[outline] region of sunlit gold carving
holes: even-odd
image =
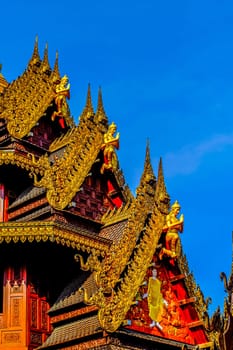
[[[183,213],[178,220],[177,215],[178,215],[180,210],[180,206],[178,202],[177,201],[172,205],[170,213],[166,216],[166,224],[163,231],[166,232],[165,240],[166,242],[166,247],[161,249],[159,256],[161,260],[163,256],[164,255],[168,256],[172,258],[176,258],[178,254],[177,247],[179,239],[179,235],[178,232],[182,232],[183,230],[183,226],[184,218]]]
[[[101,268],[101,264],[99,259],[99,255],[98,253],[97,255],[95,250],[93,250],[93,253],[89,255],[87,260],[85,264],[84,261],[83,256],[79,254],[75,254],[75,256],[74,257],[77,262],[79,261],[80,262],[80,266],[83,271],[96,271],[100,269]]]
[[[110,209],[104,214],[101,220],[105,227],[106,226],[122,221],[128,219],[130,215],[131,211],[132,200],[125,205],[123,205],[119,208],[116,208],[112,210]]]
[[[64,245],[73,249],[85,252],[95,252],[93,253],[100,256],[104,256],[109,248],[108,247],[108,241],[101,241],[95,237],[86,236],[81,233],[77,231],[73,231],[65,225],[52,222],[34,222],[30,222],[20,223],[14,222],[0,223],[0,244],[4,241],[8,243],[12,242],[21,242],[23,243],[27,241],[31,242],[35,241],[37,242],[44,241],[42,242],[50,241],[59,244]]]
[[[91,92],[90,84],[89,83],[88,88],[86,102],[86,104],[80,116],[79,115],[79,120],[82,121],[90,119],[88,118],[93,118],[95,114],[94,111],[92,103]]]
[[[48,169],[49,165],[48,155],[45,155],[36,160],[33,154],[28,153],[27,158],[26,156],[15,153],[14,149],[5,149],[7,150],[0,151],[0,165],[5,164],[11,164],[16,165],[21,168],[27,170],[28,172],[43,175],[46,169]]]
[[[167,192],[165,183],[164,179],[162,163],[162,159],[160,159],[159,164],[158,170],[158,174],[156,186],[155,199],[156,204],[161,212],[162,213],[167,215],[169,211],[170,203],[170,197],[168,193]]]
[[[47,199],[51,206],[60,210],[65,208],[72,200],[75,195],[79,190],[97,157],[102,143],[103,143],[103,135],[96,124],[91,120],[86,121],[88,122],[82,121],[75,129],[70,136],[70,140],[62,157],[60,158],[56,158],[54,162],[46,171],[42,179],[39,182],[35,176],[35,186],[47,188]]]
[[[68,145],[72,139],[72,135],[75,131],[75,127],[74,127],[69,130],[68,131],[66,134],[62,135],[58,138],[53,141],[49,147],[49,151],[51,152],[54,152],[59,149]]]
[[[123,321],[126,314],[134,299],[139,287],[142,283],[148,267],[151,261],[157,244],[162,231],[162,228],[164,223],[164,219],[161,213],[157,212],[153,212],[151,219],[147,228],[142,237],[134,256],[129,263],[127,272],[122,279],[117,289],[113,289],[110,298],[105,297],[105,302],[101,301],[102,307],[100,304],[99,316],[99,320],[102,327],[109,332],[114,332],[120,325]]]
[[[25,72],[16,80],[9,84],[1,99],[1,109],[0,118],[7,120],[7,128],[11,136],[18,138],[24,138],[29,132],[36,124],[40,118],[44,115],[54,99],[55,88],[54,75],[49,66],[45,55],[44,61],[41,61],[38,52],[38,43],[36,43],[32,57]],[[67,125],[72,125],[73,121],[68,110],[66,117],[66,121]]]
[[[53,122],[57,117],[67,119],[68,116],[69,118],[69,110],[68,105],[66,99],[68,98],[69,100],[70,96],[70,85],[68,82],[68,78],[65,74],[61,79],[60,83],[58,84],[57,85],[55,90],[56,94],[55,97],[56,111],[53,112],[53,113],[51,118]],[[64,124],[60,125],[64,128],[65,126]]]
[[[110,170],[114,171],[117,169],[118,163],[115,148],[118,149],[119,147],[119,138],[120,136],[118,132],[115,137],[114,135],[116,131],[116,127],[115,123],[111,123],[113,124],[110,124],[108,130],[104,135],[104,142],[101,148],[102,148],[104,157],[104,162],[101,168],[101,173],[103,174],[105,170]]]
[[[144,204],[151,195],[151,187],[154,183],[150,181],[153,174],[147,176],[149,167],[145,167],[137,192],[137,196],[132,204],[131,211],[126,228],[124,230],[122,238],[117,246],[113,244],[109,252],[101,265],[101,270],[96,272],[96,280],[99,291],[90,297],[86,296],[87,303],[95,303],[99,308],[99,320],[102,327],[109,332],[115,331],[123,321],[126,314],[135,297],[139,287],[143,281],[147,269],[152,259],[153,255],[164,225],[164,218],[155,205],[148,225],[145,230],[141,233],[144,227],[146,218],[148,214],[148,209]],[[141,235],[139,242],[137,241]]]
[[[154,175],[148,163],[151,160],[146,156],[143,173],[137,191],[136,199],[133,199],[129,209],[129,216],[127,224],[124,229],[122,237],[117,245],[113,244],[111,247],[109,252],[103,262],[102,269],[96,273],[96,282],[105,290],[111,290],[115,285],[128,262],[133,250],[137,244],[137,240],[144,227],[148,214],[152,209],[153,204],[151,200],[155,194],[154,183]]]
[[[0,95],[8,85],[8,83],[3,76],[1,72],[2,68],[2,64],[0,64]]]
[[[0,117],[7,120],[7,127],[10,134],[15,137],[20,138],[26,136],[39,119],[45,112],[52,100],[54,95],[53,84],[44,73],[37,68],[37,74],[32,74],[30,69],[24,72],[24,74],[14,83],[10,84],[4,96],[5,108],[1,114]],[[40,91],[40,96],[38,96],[38,91]]]

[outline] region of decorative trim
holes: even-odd
[[[49,160],[47,155],[45,155],[36,160],[34,155],[28,152],[27,156],[26,156],[16,153],[16,150],[12,149],[3,149],[5,150],[0,150],[0,166],[4,164],[11,164],[26,170],[27,171],[31,173],[34,173],[43,176],[45,172],[46,168],[47,170],[49,166]]]
[[[8,222],[6,223],[0,223],[0,244],[4,242],[8,243],[12,242],[16,243],[20,241],[23,243],[27,241],[31,243],[35,241],[39,243],[48,241],[56,243],[65,246],[70,247],[75,250],[86,252],[90,253],[91,252],[99,256],[104,256],[109,249],[109,242],[104,239],[99,237],[93,236],[87,234],[85,235],[79,232],[78,228],[72,228],[68,225],[55,222],[28,222],[26,223]]]

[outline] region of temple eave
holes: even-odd
[[[55,222],[36,221],[32,222],[28,222],[22,223],[12,222],[0,223],[0,244],[4,242],[8,243],[12,242],[16,243],[20,241],[23,243],[27,241],[30,243],[34,242],[44,242],[48,241],[72,248],[75,250],[80,250],[84,251],[89,252],[94,249],[98,256],[99,255],[104,256],[108,249],[109,249],[110,241],[106,239],[102,238],[96,236],[91,234],[83,233],[79,229],[75,229],[72,225],[61,223]]]

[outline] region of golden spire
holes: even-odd
[[[41,60],[39,55],[38,44],[38,36],[36,36],[34,47],[33,53],[31,58],[29,62],[29,66],[34,65],[40,62]]]
[[[6,80],[3,76],[1,72],[2,70],[2,64],[0,64],[0,94],[2,93],[5,88],[6,87],[8,86],[8,82]]]
[[[53,81],[56,82],[60,81],[61,76],[60,75],[58,61],[58,52],[56,52],[56,55],[55,62],[52,74]]]
[[[147,203],[144,204],[148,205],[148,207],[149,211],[152,207],[154,202],[155,189],[156,179],[152,166],[150,156],[150,152],[149,141],[147,141],[146,152],[144,164],[144,168],[140,181],[140,183],[137,189],[137,194],[138,196],[141,192],[147,194]]]
[[[51,69],[49,64],[48,53],[48,45],[47,42],[44,50],[44,55],[42,63],[42,69],[44,72],[52,70]]]
[[[155,196],[155,201],[158,207],[162,213],[167,214],[169,209],[170,203],[170,197],[167,191],[164,178],[162,162],[162,159],[160,158],[158,170],[158,175],[156,187]]]
[[[144,173],[145,173],[150,176],[152,182],[153,180],[154,184],[156,182],[156,178],[154,174],[153,168],[151,163],[150,150],[149,140],[147,140],[146,151],[145,161],[144,166]]]
[[[79,118],[80,121],[89,119],[89,118],[94,116],[95,112],[94,114],[93,104],[92,106],[91,89],[90,84],[88,84],[88,89],[87,93],[86,104]]]
[[[107,127],[108,119],[105,112],[103,104],[102,93],[101,88],[99,88],[98,95],[97,112],[96,110],[95,119],[96,123],[101,123]]]

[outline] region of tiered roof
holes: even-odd
[[[174,257],[160,258],[159,252],[164,242],[164,229],[166,216],[170,210],[170,198],[166,188],[161,159],[159,163],[157,180],[151,164],[149,144],[147,144],[144,168],[135,198],[125,184],[123,175],[118,165],[117,169],[109,169],[101,175],[101,165],[105,160],[103,154],[104,135],[108,128],[108,119],[104,109],[101,88],[98,94],[98,105],[95,113],[92,103],[90,85],[88,87],[86,104],[79,118],[79,124],[75,125],[68,109],[64,117],[66,127],[58,131],[54,126],[52,118],[55,107],[56,87],[61,78],[58,67],[58,55],[52,70],[49,63],[47,45],[41,61],[38,50],[38,41],[36,40],[33,53],[26,70],[21,76],[9,85],[5,84],[0,99],[0,118],[5,123],[3,128],[7,138],[0,139],[4,146],[0,148],[0,165],[9,169],[9,165],[26,172],[23,176],[31,177],[28,185],[9,206],[9,222],[0,223],[0,242],[55,242],[62,246],[72,248],[78,265],[84,271],[81,278],[77,277],[63,292],[49,311],[54,329],[50,337],[41,345],[40,349],[87,349],[96,348],[121,349],[136,338],[147,341],[148,350],[151,345],[169,344],[171,349],[177,349],[183,346],[192,350],[197,344],[202,348],[211,349],[217,341],[213,331],[206,328],[205,321],[208,306],[188,267],[187,260],[181,249],[181,254]],[[161,286],[160,293],[168,304],[161,319],[162,328],[150,326],[147,295],[149,281],[153,267],[156,267]],[[74,210],[77,203],[76,198],[87,187],[85,206],[96,196],[95,189],[100,188],[100,216],[89,218]],[[45,148],[33,142],[33,131],[40,129],[41,120],[52,129],[49,147]],[[95,188],[93,182],[99,181]]]

